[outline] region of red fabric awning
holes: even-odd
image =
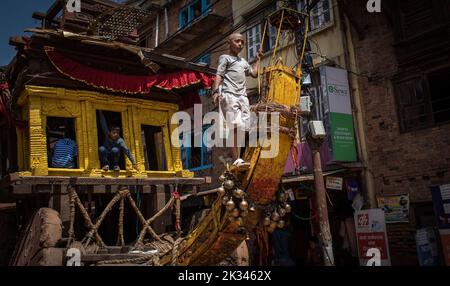
[[[51,62],[58,71],[74,80],[86,83],[91,86],[116,92],[132,94],[145,94],[149,93],[152,87],[156,87],[168,90],[178,89],[201,83],[204,88],[210,88],[214,80],[214,75],[188,70],[184,70],[177,72],[147,76],[133,76],[96,69],[75,61],[52,49],[46,49],[45,51]]]

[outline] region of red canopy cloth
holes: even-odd
[[[178,89],[201,83],[204,88],[210,88],[214,80],[214,75],[188,70],[182,70],[178,72],[163,74],[159,74],[148,76],[133,76],[96,69],[75,61],[52,49],[46,49],[45,51],[51,62],[58,71],[74,80],[80,81],[94,87],[122,93],[135,94],[145,94],[149,93],[152,87],[156,87],[168,90]]]

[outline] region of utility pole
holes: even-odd
[[[334,260],[332,244],[332,240],[329,222],[328,213],[325,185],[324,184],[324,179],[322,171],[320,152],[320,148],[323,142],[323,138],[312,138],[311,133],[308,133],[307,138],[308,143],[312,152],[313,168],[314,180],[315,186],[316,206],[319,221],[320,237],[320,241],[322,246],[324,262],[324,266],[334,266]]]

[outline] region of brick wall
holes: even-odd
[[[366,131],[369,156],[369,165],[374,177],[375,189],[377,194],[409,193],[412,202],[431,201],[430,186],[438,184],[450,183],[450,124],[401,134],[397,115],[394,91],[391,77],[398,72],[398,64],[394,48],[394,37],[391,25],[383,13],[377,13],[369,14],[359,1],[351,1],[349,8],[356,23],[363,29],[364,38],[359,40],[355,33],[353,40],[355,48],[359,73],[371,75],[372,79],[365,77],[359,77],[359,82],[363,105],[364,127]],[[393,265],[412,264],[416,263],[415,255],[416,251],[414,236],[416,225],[411,211],[411,220],[409,224],[401,224],[389,225],[388,233]]]
[[[405,133],[400,132],[396,109],[395,99],[392,82],[389,78],[397,72],[397,63],[393,46],[394,40],[391,26],[383,14],[369,14],[355,5],[351,11],[359,11],[353,14],[360,26],[365,28],[363,40],[354,39],[355,48],[357,55],[359,73],[372,75],[375,80],[370,81],[364,77],[359,77],[362,98],[363,98],[365,125],[369,153],[370,165],[375,177],[377,193],[392,193],[409,192],[413,201],[431,201],[429,187],[434,184],[450,183],[450,153],[448,149],[450,142],[450,125],[446,125]],[[386,79],[376,79],[381,76]]]

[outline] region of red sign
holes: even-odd
[[[358,226],[359,227],[361,227],[368,226],[369,222],[369,216],[366,212],[366,214],[358,214],[357,218]]]
[[[444,257],[445,264],[446,266],[450,266],[450,231],[447,229],[443,230],[442,228],[440,231],[440,238],[442,246],[442,250]]]
[[[368,249],[375,248],[377,248],[381,253],[381,259],[388,259],[387,250],[386,248],[387,244],[385,234],[384,232],[371,232],[367,233],[359,233],[357,234],[359,253],[359,257],[362,258],[371,258],[366,256],[367,254]]]

